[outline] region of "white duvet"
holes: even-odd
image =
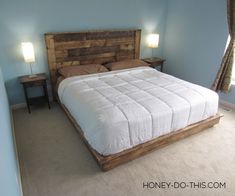
[[[180,129],[197,122],[203,120],[216,114],[218,109],[218,95],[213,91],[160,72],[154,69],[146,67],[135,68],[98,74],[87,75],[71,77],[62,81],[59,86],[58,92],[61,103],[66,107],[82,129],[85,137],[91,146],[102,155],[108,155],[117,153],[157,137]]]

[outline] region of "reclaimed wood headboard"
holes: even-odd
[[[111,30],[95,31],[79,32],[57,33],[45,33],[45,39],[47,50],[48,62],[52,85],[53,95],[54,99],[56,94],[55,89],[56,82],[58,77],[57,70],[62,67],[68,66],[92,64],[92,63],[103,64],[110,62],[120,61],[122,60],[139,58],[140,53],[140,49],[141,29],[133,29],[131,30]]]

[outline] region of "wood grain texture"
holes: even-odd
[[[219,123],[220,119],[222,116],[221,114],[217,114],[214,116],[202,121],[188,126],[184,128],[156,138],[146,142],[138,145],[134,147],[113,155],[104,156],[100,154],[94,149],[92,148],[86,139],[82,130],[70,113],[63,104],[60,103],[60,105],[69,119],[72,123],[80,135],[83,141],[86,145],[97,162],[103,171],[107,171],[116,167],[122,164],[137,158],[158,149],[175,142],[179,140],[183,139],[192,135],[200,132]]]
[[[123,60],[139,58],[140,52],[140,48],[141,30],[137,29],[132,30],[113,30],[95,31],[79,32],[57,33],[49,33],[45,34],[45,39],[47,50],[48,61],[50,74],[51,78],[53,91],[54,100],[56,96],[56,92],[54,91],[57,79],[57,70],[62,67],[77,65],[81,65],[92,64],[96,63],[101,64]]]

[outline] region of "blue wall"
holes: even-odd
[[[226,0],[168,0],[168,14],[166,24],[166,32],[164,44],[164,56],[167,60],[166,72],[181,78],[204,86],[210,88],[214,80],[220,65],[225,47],[228,35],[226,4]],[[231,93],[221,95],[222,99],[235,103],[235,88],[233,88]]]
[[[36,62],[33,68],[34,72],[48,72],[47,65],[47,60],[43,35],[47,32],[53,32],[74,31],[96,29],[119,28],[142,28],[142,45],[141,52],[144,57],[151,55],[151,50],[145,46],[146,35],[151,32],[159,32],[161,40],[159,49],[155,50],[157,56],[161,56],[163,43],[167,10],[167,5],[166,0],[90,0],[29,0],[23,0],[19,1],[7,0],[1,0],[0,13],[0,40],[3,51],[0,55],[0,63],[5,79],[11,105],[12,104],[25,102],[22,88],[17,81],[17,77],[29,73],[29,66],[23,62],[20,46],[21,41],[33,41],[35,48]]]
[[[21,194],[21,186],[18,167],[18,161],[16,158],[15,153],[14,140],[12,128],[11,123],[11,118],[8,101],[5,88],[2,74],[0,68],[0,195],[3,196],[20,196]]]
[[[145,43],[146,35],[151,32],[156,32],[160,33],[160,47],[154,51],[156,56],[164,56],[167,60],[165,68],[166,72],[189,81],[210,87],[219,68],[228,34],[226,18],[226,0],[128,0],[66,0],[25,0],[18,1],[8,0],[1,0],[0,13],[0,48],[3,52],[0,53],[0,63],[6,82],[7,91],[9,95],[10,104],[15,104],[24,102],[23,90],[17,80],[17,77],[29,73],[29,66],[23,62],[20,46],[21,41],[31,41],[35,44],[36,62],[33,67],[34,73],[43,72],[48,73],[47,60],[43,35],[47,32],[51,32],[74,31],[96,29],[121,28],[142,28],[142,42],[141,53],[143,58],[151,55],[151,50],[147,48]],[[221,94],[222,99],[235,103],[235,87],[233,87],[232,92],[228,94]]]

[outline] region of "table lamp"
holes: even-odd
[[[34,74],[33,75],[32,67],[32,63],[36,62],[35,61],[34,48],[32,43],[30,42],[23,42],[21,43],[22,49],[24,60],[27,64],[28,62],[30,66],[31,74],[30,73],[29,78],[33,78],[38,76]]]
[[[150,34],[149,36],[148,34],[147,41],[148,48],[149,46],[152,50],[152,59],[153,57],[153,49],[158,47],[159,43],[159,34]]]

